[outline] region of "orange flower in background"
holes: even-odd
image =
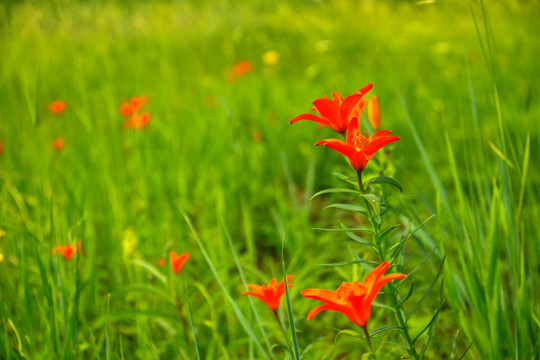
[[[0,155],[4,154],[3,153],[4,147],[4,142],[2,141],[0,141]]]
[[[365,105],[365,101],[361,98],[374,86],[371,82],[365,86],[353,94],[345,98],[335,91],[333,94],[333,99],[328,99],[325,95],[322,99],[317,99],[312,102],[314,106],[312,110],[318,113],[320,116],[309,113],[302,114],[290,120],[289,124],[302,120],[314,121],[324,126],[328,126],[337,132],[343,134],[347,129],[348,125],[352,118],[358,117]]]
[[[282,295],[285,293],[285,284],[283,280],[278,284],[276,279],[272,279],[268,285],[269,286],[264,285],[248,284],[247,287],[254,291],[243,292],[242,295],[248,295],[256,297],[265,302],[268,307],[274,312],[278,309]],[[287,275],[287,280],[289,289],[293,284],[289,282],[293,279],[293,275]]]
[[[367,133],[363,137],[359,128],[358,117],[353,117],[349,123],[346,135],[346,142],[336,139],[330,139],[318,141],[315,145],[323,145],[329,148],[333,149],[349,158],[352,167],[358,172],[362,172],[369,161],[379,149],[390,143],[401,139],[397,136],[387,136],[392,132],[389,130],[383,130],[377,132],[368,138]]]
[[[61,115],[59,114],[63,113],[67,106],[66,102],[62,100],[59,100],[52,102],[49,107],[50,112],[51,112],[56,115]]]
[[[234,82],[235,81],[239,78],[252,71],[253,66],[251,61],[244,60],[246,61],[241,61],[236,64],[229,72],[227,78],[230,83]]]
[[[189,252],[185,252],[180,255],[173,251],[171,251],[169,255],[171,267],[174,273],[176,274],[180,273],[181,270],[184,264],[190,256]]]
[[[147,96],[140,96],[138,97],[132,97],[129,102],[127,101],[123,102],[120,108],[120,113],[126,118],[123,124],[123,128],[127,129],[140,130],[144,129],[148,124],[150,120],[150,114],[147,112],[140,112],[142,108],[147,102]]]
[[[380,110],[377,97],[376,96],[372,96],[369,102],[368,107],[368,118],[371,125],[374,131],[379,131],[380,129]]]
[[[53,148],[58,151],[62,151],[65,145],[64,140],[62,137],[57,137],[59,138],[54,139],[52,143]]]
[[[123,116],[128,117],[131,113],[131,107],[129,103],[124,101],[120,109],[120,112]]]
[[[137,130],[144,129],[148,124],[150,120],[150,116],[149,113],[144,113],[140,115],[136,114],[132,115],[130,119],[128,119],[123,123],[123,127],[127,129],[132,129]]]
[[[81,240],[78,240],[76,244],[71,244],[67,243],[63,246],[59,244],[54,248],[51,251],[51,255],[55,255],[58,253],[66,258],[66,260],[70,260],[75,254],[78,250],[81,254],[82,252],[82,244]]]
[[[138,112],[141,108],[143,106],[147,103],[147,96],[141,96],[139,97],[132,97],[131,101],[130,99],[131,110],[134,112]]]
[[[163,258],[161,258],[157,260],[157,265],[162,267],[163,266],[165,265],[165,259]]]
[[[394,273],[382,276],[386,272],[390,266],[390,262],[385,261],[367,275],[363,282],[343,282],[335,292],[323,289],[306,289],[301,291],[301,295],[307,298],[316,299],[325,303],[314,308],[309,313],[307,319],[311,320],[320,312],[324,310],[329,310],[339,312],[347,316],[349,320],[360,327],[365,327],[368,323],[371,311],[371,306],[376,296],[385,284],[391,281],[405,278],[406,274]]]

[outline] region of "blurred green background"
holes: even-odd
[[[445,303],[425,358],[450,358],[452,351],[460,355],[472,343],[466,359],[538,358],[539,301],[537,293],[540,249],[538,245],[539,129],[539,1],[314,1],[5,1],[0,6],[0,142],[4,143],[0,159],[0,272],[0,317],[3,326],[0,349],[2,358],[195,358],[194,345],[186,330],[187,307],[178,312],[175,298],[190,299],[201,358],[239,359],[263,357],[243,330],[181,215],[189,215],[227,290],[255,328],[267,327],[273,344],[284,340],[263,304],[256,304],[264,324],[255,323],[227,240],[228,230],[248,282],[261,284],[281,275],[281,243],[284,236],[287,271],[296,275],[291,293],[304,358],[357,359],[364,343],[341,336],[334,343],[335,329],[352,328],[343,316],[328,313],[307,324],[305,317],[313,303],[298,296],[301,289],[311,287],[335,289],[341,282],[364,278],[361,266],[325,267],[317,265],[352,260],[349,248],[362,256],[363,250],[341,234],[313,230],[356,221],[348,213],[323,208],[339,196],[309,197],[321,189],[345,186],[332,172],[354,175],[341,155],[313,143],[336,135],[307,122],[287,124],[294,116],[310,111],[311,101],[338,90],[345,97],[372,81],[381,107],[382,126],[402,138],[391,147],[389,174],[402,182],[403,193],[385,189],[394,222],[419,224],[433,213],[438,215],[410,242],[404,272],[413,268],[439,243],[437,252],[416,275],[417,302],[434,278],[443,253],[447,256],[443,274]],[[144,131],[123,130],[119,109],[124,99],[147,94],[151,121]],[[54,245],[81,238],[86,255],[70,263],[49,255]],[[192,253],[179,277],[154,265],[171,250]],[[408,325],[417,332],[429,322],[437,301],[438,286]],[[252,70],[231,82],[230,71],[241,61],[251,61]],[[404,351],[386,343],[378,358],[398,358]],[[379,326],[392,324],[393,318],[378,308],[371,317]],[[47,108],[53,100],[66,100],[68,109],[58,117]],[[60,153],[50,145],[59,136],[66,145]],[[376,174],[377,158],[366,168],[366,178]],[[263,60],[268,51],[278,58],[273,63]],[[387,341],[399,341],[397,334],[389,334]],[[278,347],[275,357],[285,357]]]

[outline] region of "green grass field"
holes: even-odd
[[[86,2],[56,1],[5,1],[0,8],[0,359],[373,359],[423,358],[428,359],[540,359],[540,285],[539,126],[540,4],[536,1],[307,1],[141,1],[127,0]],[[375,353],[369,355],[363,332],[340,313],[326,311],[307,322],[308,311],[321,303],[299,295],[304,288],[337,289],[342,282],[359,281],[379,262],[361,232],[320,230],[370,227],[362,212],[376,210],[349,193],[331,192],[311,197],[324,189],[355,187],[339,177],[357,177],[346,158],[314,142],[336,136],[332,130],[304,121],[289,125],[289,120],[311,109],[311,101],[336,91],[347,97],[371,81],[381,107],[381,126],[401,138],[373,157],[363,173],[364,181],[382,174],[397,179],[404,191],[385,184],[369,188],[376,196],[384,191],[385,227],[398,225],[381,245],[402,244],[391,272],[404,272],[409,277],[385,286],[375,302],[369,323]],[[267,306],[256,298],[242,296],[247,284],[268,284],[272,278],[283,279],[284,273],[295,275],[278,311],[282,329]],[[152,117],[144,130],[124,129],[120,106],[134,96],[148,96],[144,111]],[[70,260],[51,252],[56,246],[79,241],[82,246]],[[169,265],[169,252],[190,253],[180,273],[174,273]],[[251,62],[251,70],[232,79],[230,70],[243,61]],[[54,100],[65,100],[66,110],[57,115],[48,110]],[[65,142],[59,151],[52,144],[58,137]],[[364,114],[360,127],[371,129]]]

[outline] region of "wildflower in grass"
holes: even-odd
[[[171,251],[169,255],[171,267],[174,273],[176,274],[180,273],[181,270],[184,264],[190,256],[189,252],[185,252],[179,255],[174,251]]]
[[[128,119],[123,123],[123,127],[127,129],[141,130],[142,129],[146,128],[150,120],[150,115],[146,112],[140,115],[138,114],[134,114]]]
[[[335,91],[333,94],[333,99],[328,99],[325,95],[322,99],[317,99],[312,102],[314,106],[312,110],[318,113],[320,116],[309,113],[301,114],[289,121],[290,124],[302,120],[307,120],[316,122],[323,126],[328,126],[337,132],[342,134],[347,131],[349,122],[354,118],[358,118],[365,105],[365,101],[363,97],[374,85],[370,83],[365,86],[353,94],[345,98]]]
[[[378,98],[376,96],[372,96],[368,104],[368,118],[371,125],[374,131],[379,131],[380,129],[380,111],[378,102]]]
[[[49,105],[49,111],[56,115],[59,115],[63,113],[67,106],[66,102],[62,100],[58,100],[53,102]]]
[[[132,228],[128,228],[123,232],[123,236],[121,244],[122,250],[122,256],[124,260],[128,260],[132,258],[138,247],[138,238],[135,232]]]
[[[246,61],[241,61],[236,64],[229,72],[227,78],[227,79],[230,83],[234,82],[239,78],[252,71],[253,66],[251,61],[244,60]]]
[[[263,139],[263,132],[257,129],[252,131],[252,138],[255,143],[261,143]]]
[[[265,302],[268,307],[274,312],[276,312],[279,306],[281,298],[285,292],[285,285],[283,280],[278,284],[276,279],[272,279],[268,285],[269,286],[264,285],[248,284],[247,287],[253,291],[242,292],[242,295],[248,295],[256,297]],[[292,287],[294,285],[289,282],[293,279],[293,275],[288,275],[287,278],[288,288]]]
[[[4,261],[4,254],[2,249],[0,249],[0,263]]]
[[[64,140],[62,137],[57,137],[59,138],[54,139],[52,143],[53,148],[58,151],[62,151],[65,145]]]
[[[142,112],[142,107],[146,104],[148,100],[147,96],[136,96],[131,98],[129,102],[125,100],[122,104],[120,108],[120,113],[125,117],[125,121],[123,123],[123,127],[126,129],[141,130],[145,128],[148,124],[150,120],[150,114],[147,112]]]
[[[273,50],[270,50],[263,53],[262,58],[263,63],[268,66],[272,66],[277,64],[279,60],[279,54],[277,51]]]
[[[376,296],[385,284],[391,281],[405,278],[406,274],[394,273],[382,276],[390,266],[390,262],[385,261],[367,275],[363,282],[343,282],[335,292],[323,289],[306,289],[301,291],[301,295],[307,298],[316,299],[325,303],[316,307],[311,310],[308,315],[308,320],[312,320],[317,314],[323,310],[329,310],[339,312],[347,316],[350,321],[362,328],[366,327],[368,323],[371,311],[371,306]]]
[[[392,132],[389,130],[378,131],[370,137],[365,132],[365,138],[361,133],[359,128],[358,117],[353,117],[348,125],[345,142],[337,139],[330,139],[318,141],[315,145],[323,145],[336,151],[349,158],[351,166],[358,172],[359,176],[365,167],[368,161],[374,156],[375,152],[390,143],[399,140],[399,137],[395,136],[387,136]]]
[[[158,266],[163,267],[165,264],[165,259],[163,258],[159,258],[161,259],[158,259],[156,263],[157,263]]]
[[[78,251],[82,253],[82,245],[81,240],[78,240],[77,243],[73,244],[67,243],[63,246],[59,244],[53,249],[51,251],[51,255],[55,255],[58,253],[68,260],[70,260],[75,254]]]
[[[4,142],[2,141],[0,141],[0,157],[3,153],[4,147]]]

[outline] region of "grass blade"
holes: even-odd
[[[236,315],[242,326],[250,338],[255,344],[259,350],[261,354],[265,359],[269,359],[268,354],[264,350],[258,338],[255,334],[249,323],[240,310],[233,299],[230,295],[223,283],[213,263],[205,249],[187,214],[186,215],[183,211],[182,214],[202,253],[219,285],[227,298],[231,304]]]

